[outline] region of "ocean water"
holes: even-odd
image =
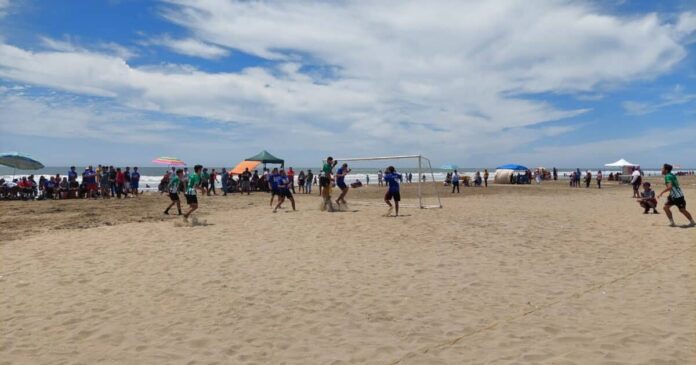
[[[141,190],[150,191],[156,190],[162,177],[167,170],[167,167],[140,167],[139,171],[141,175],[140,186]],[[364,183],[366,182],[366,177],[369,176],[370,185],[376,183],[378,171],[384,169],[369,167],[353,167],[351,172],[346,177],[346,181],[350,183],[359,180]],[[67,175],[69,167],[47,167],[42,169],[33,171],[15,171],[15,178],[32,174],[35,176],[37,182],[40,176],[54,176],[59,173],[62,177]],[[435,181],[444,181],[446,175],[449,170],[437,169],[434,168],[431,175],[430,171],[425,169],[423,171],[426,176],[426,181],[432,181],[434,176]],[[483,174],[484,168],[462,168],[457,170],[461,176],[468,176],[473,177],[478,170]],[[413,182],[417,181],[417,168],[410,166],[397,167],[398,172],[404,174],[409,172],[413,174]],[[0,177],[10,181],[13,177],[13,170],[4,166],[0,166]],[[590,170],[594,176],[598,170],[602,170],[606,177],[611,172],[615,173],[621,171],[617,169],[590,168],[580,168],[582,172]],[[320,166],[311,168],[303,167],[293,167],[296,179],[300,171],[306,171],[311,169],[315,174],[322,169]],[[559,179],[567,179],[571,172],[575,170],[570,168],[558,168],[558,173]],[[661,174],[659,168],[644,169],[645,176],[656,176]],[[495,168],[488,168],[491,177],[488,183],[492,183]],[[80,175],[84,168],[83,166],[82,169],[78,168],[78,181],[82,181]],[[221,167],[208,167],[209,171],[214,168],[217,172],[221,171]],[[693,169],[683,169],[682,171],[693,171]],[[261,168],[258,173],[262,173]],[[219,181],[216,186],[220,186]]]

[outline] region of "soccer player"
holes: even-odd
[[[400,191],[399,182],[402,178],[401,174],[397,173],[393,166],[389,166],[386,170],[386,174],[384,176],[384,180],[388,187],[387,193],[385,195],[384,199],[389,208],[388,212],[385,216],[390,216],[393,209],[393,207],[390,201],[393,199],[394,201],[395,211],[397,218],[399,213]]]
[[[178,169],[173,177],[170,178],[169,183],[167,187],[169,195],[171,202],[169,206],[165,209],[164,214],[169,215],[169,209],[176,205],[178,211],[178,215],[181,215],[182,213],[180,201],[178,193],[179,192],[183,175],[183,169]]]
[[[323,198],[323,204],[322,208],[332,212],[333,208],[331,201],[331,185],[333,173],[332,171],[338,162],[334,160],[330,155],[326,160],[322,168],[323,175],[320,180],[321,190],[321,194]]]
[[[341,191],[341,193],[336,201],[336,202],[339,207],[341,203],[346,204],[345,197],[347,195],[349,188],[345,183],[345,176],[352,171],[348,167],[348,163],[343,163],[341,167],[337,170],[336,175],[336,185]]]
[[[669,220],[671,228],[677,226],[675,225],[672,214],[670,210],[671,206],[676,206],[679,210],[690,222],[690,226],[696,226],[696,223],[689,212],[686,209],[686,203],[684,195],[677,178],[672,172],[673,167],[669,164],[664,164],[661,172],[665,177],[666,188],[659,194],[658,199],[665,193],[669,192],[667,201],[664,205],[664,210]]]
[[[184,214],[184,220],[187,221],[189,216],[198,208],[197,194],[196,189],[201,189],[202,192],[204,192],[200,185],[202,180],[201,175],[202,165],[194,165],[194,173],[188,175],[187,182],[187,188],[185,192],[186,201],[190,208],[188,212]]]
[[[284,169],[281,169],[279,174],[276,177],[278,181],[277,186],[279,197],[278,202],[276,206],[273,211],[275,213],[279,209],[286,198],[291,201],[292,207],[294,212],[296,209],[295,202],[291,190],[291,184],[289,178]]]
[[[278,189],[278,183],[280,175],[278,171],[278,168],[274,168],[270,174],[269,175],[268,185],[271,192],[270,206],[272,207],[273,205],[273,201],[275,196],[278,195],[280,200],[280,195]]]

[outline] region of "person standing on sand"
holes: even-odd
[[[327,210],[333,213],[333,208],[331,200],[331,186],[333,175],[332,169],[337,165],[338,161],[334,161],[334,159],[330,156],[325,160],[327,161],[323,164],[322,171],[323,175],[320,181],[320,185],[321,193],[323,200],[322,210]]]
[[[304,170],[301,170],[299,174],[298,175],[298,189],[299,193],[304,193],[306,181],[306,176]]]
[[[275,196],[278,195],[280,200],[280,197],[278,189],[278,178],[280,174],[279,173],[277,168],[274,168],[270,174],[269,175],[268,186],[271,193],[270,206],[273,206],[273,201]]]
[[[277,178],[278,178],[278,185],[279,197],[278,202],[276,206],[273,210],[273,214],[277,212],[277,209],[279,209],[286,198],[291,201],[293,211],[297,210],[296,209],[295,203],[290,187],[291,186],[289,178],[283,169],[281,169],[279,174]]]
[[[309,169],[307,173],[306,180],[305,193],[307,194],[311,194],[312,186],[314,178],[315,178],[313,173],[311,169]]]
[[[585,178],[586,188],[589,188],[591,183],[592,177],[591,172],[588,170],[587,170]]]
[[[345,176],[352,171],[348,167],[348,163],[343,163],[341,167],[337,170],[336,177],[336,185],[341,191],[341,193],[336,201],[337,205],[341,205],[341,203],[346,204],[345,197],[347,194],[349,189],[345,182]]]
[[[133,194],[136,198],[139,193],[139,186],[140,174],[138,170],[138,167],[134,167],[133,171],[131,174],[130,187]]]
[[[240,176],[241,191],[240,195],[245,192],[249,195],[250,195],[251,190],[250,186],[250,182],[252,177],[252,175],[248,168],[245,168],[245,170]]]
[[[398,174],[393,166],[389,166],[386,170],[387,174],[383,177],[388,187],[387,191],[384,198],[385,203],[390,207],[386,215],[387,216],[391,216],[392,209],[395,207],[395,215],[397,218],[399,213],[400,191],[399,182],[402,178],[401,174]],[[391,204],[390,200],[394,200],[394,207]]]
[[[558,177],[558,172],[556,167],[553,167],[553,180],[556,181],[557,181]]]
[[[598,189],[601,189],[601,184],[603,177],[602,171],[600,170],[598,170],[596,176]]]
[[[109,172],[105,166],[102,170],[101,176],[99,176],[100,181],[101,193],[103,199],[111,198],[110,193],[111,186],[110,188]]]
[[[484,178],[484,185],[487,189],[488,186],[488,183],[489,173],[487,169],[484,169],[483,180]]]
[[[182,184],[181,180],[183,176],[183,170],[178,169],[174,175],[170,179],[167,188],[171,202],[164,212],[165,215],[169,215],[169,209],[176,205],[178,211],[178,215],[182,215],[181,205],[178,193],[181,189]]]
[[[194,173],[190,174],[187,179],[187,188],[185,192],[186,201],[189,206],[189,211],[183,215],[184,221],[188,221],[189,216],[196,210],[198,209],[197,193],[196,190],[201,189],[202,194],[204,191],[201,185],[202,181],[201,170],[203,169],[202,165],[194,165]]]
[[[200,182],[201,191],[204,195],[209,193],[209,180],[210,176],[207,168],[203,168],[201,173],[200,174],[201,181]]]
[[[292,191],[292,193],[295,193],[294,186],[294,177],[295,173],[292,167],[289,167],[288,171],[287,171],[286,175],[290,182],[290,188]]]
[[[378,186],[383,186],[383,174],[382,170],[379,170],[377,175],[378,181]]]
[[[639,188],[640,188],[642,182],[642,178],[641,174],[637,168],[634,170],[631,175],[631,184],[633,188],[633,198],[640,198]]]
[[[229,175],[226,169],[222,167],[221,176],[221,188],[223,192],[223,196],[227,196],[228,191],[229,187]]]
[[[460,193],[460,176],[457,171],[458,170],[454,170],[454,171],[451,178],[452,188],[452,193],[454,193],[456,188],[457,193]]]
[[[667,201],[664,205],[664,210],[669,220],[671,228],[676,226],[670,209],[672,206],[676,206],[679,210],[689,221],[691,227],[696,226],[696,223],[690,213],[686,209],[686,204],[685,197],[681,188],[680,187],[677,177],[672,172],[673,166],[669,164],[665,163],[662,168],[661,174],[665,176],[666,188],[659,194],[658,199],[667,192],[669,192]]]
[[[207,194],[209,197],[211,192],[212,190],[213,195],[217,195],[216,192],[215,184],[217,181],[217,172],[213,168],[208,178],[209,184],[209,188]]]
[[[116,195],[116,180],[117,172],[114,166],[109,166],[109,183],[110,187],[111,197],[115,197]]]
[[[115,182],[116,188],[115,187],[117,199],[120,199],[123,193],[125,182],[125,177],[120,167],[116,169],[116,173]]]
[[[82,175],[83,179],[83,183],[87,190],[89,198],[96,198],[97,187],[96,174],[91,165],[86,169]],[[60,181],[56,182],[59,183]]]

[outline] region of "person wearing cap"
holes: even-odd
[[[642,184],[644,190],[641,193],[641,198],[637,199],[637,201],[644,210],[644,214],[648,214],[650,209],[652,209],[654,214],[659,214],[656,208],[657,204],[657,200],[655,197],[655,191],[651,190],[651,185],[648,181]]]

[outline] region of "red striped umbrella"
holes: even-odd
[[[170,157],[165,156],[161,157],[158,157],[151,162],[164,165],[175,166],[185,166],[186,164],[185,162],[181,160],[174,157]]]

